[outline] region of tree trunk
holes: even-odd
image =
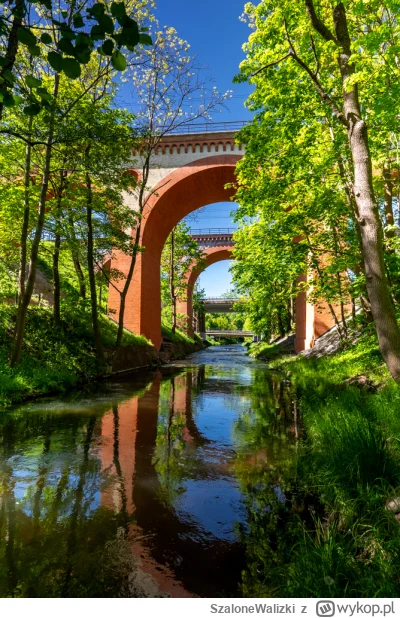
[[[4,64],[1,68],[0,73],[0,77],[2,78],[6,70],[12,71],[14,66],[18,50],[19,41],[18,40],[18,32],[22,25],[22,19],[26,11],[26,8],[24,0],[17,0],[15,4],[13,21],[11,29],[9,34],[6,53],[4,59]],[[0,119],[1,121],[4,105],[2,100],[0,103]]]
[[[60,182],[57,200],[55,219],[55,238],[53,258],[53,292],[54,300],[53,313],[56,324],[59,326],[61,321],[60,306],[61,294],[59,268],[59,260],[61,244],[61,203],[64,185],[64,171],[62,170],[60,174]]]
[[[78,249],[77,248],[77,241],[75,233],[74,223],[71,211],[69,209],[68,214],[68,226],[71,242],[71,255],[76,275],[78,280],[80,295],[84,301],[86,298],[86,288],[85,279],[82,267],[80,262]]]
[[[175,268],[175,230],[172,230],[171,234],[170,257],[170,269],[169,276],[170,292],[170,296],[172,304],[172,331],[174,334],[176,330],[177,314],[176,310],[177,308],[177,300],[175,292],[175,278],[174,274]]]
[[[395,223],[394,219],[393,206],[393,184],[391,178],[391,173],[390,162],[388,162],[383,166],[384,189],[385,220],[386,226],[393,226]],[[386,230],[386,238],[393,238],[395,235],[395,230]]]
[[[341,47],[338,60],[343,86],[343,110],[348,128],[348,137],[354,165],[354,194],[357,206],[361,233],[367,290],[375,323],[381,352],[391,374],[396,381],[400,381],[400,333],[385,270],[383,248],[383,231],[373,190],[371,158],[369,148],[367,126],[361,115],[357,83],[348,87],[347,82],[354,75],[355,67],[350,63],[351,53],[351,46],[345,6],[341,3],[334,8],[333,13],[336,37]]]
[[[115,345],[117,354],[122,342],[124,326],[124,315],[126,303],[126,298],[132,279],[136,262],[141,232],[141,219],[146,202],[145,197],[145,192],[149,176],[151,152],[147,154],[147,155],[143,164],[141,185],[139,192],[139,217],[135,233],[135,243],[133,249],[131,263],[122,292],[120,292],[120,302],[119,315],[118,330]]]
[[[104,353],[101,338],[98,320],[97,297],[94,264],[93,226],[92,217],[92,206],[93,200],[90,174],[86,172],[87,198],[87,252],[88,270],[91,304],[92,324],[97,358],[100,363],[104,363]]]
[[[30,261],[30,270],[23,296],[20,302],[17,314],[16,326],[13,344],[10,359],[11,366],[15,366],[20,361],[22,345],[25,331],[27,311],[32,295],[36,278],[37,264],[39,248],[44,225],[46,206],[46,196],[47,198],[52,153],[55,117],[55,109],[58,93],[60,76],[57,72],[54,78],[53,97],[53,104],[49,121],[48,137],[46,142],[43,175],[38,208],[38,214],[35,232],[31,250]]]
[[[278,307],[277,317],[277,321],[279,334],[282,339],[285,335],[285,330],[281,312],[279,308]]]
[[[23,220],[20,239],[20,258],[19,271],[18,294],[18,304],[22,300],[25,290],[26,269],[27,257],[27,240],[29,228],[30,210],[30,184],[31,162],[31,145],[27,143],[25,151],[24,193],[24,209]],[[28,123],[28,135],[30,139],[33,123],[33,117],[31,116]]]

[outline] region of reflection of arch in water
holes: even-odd
[[[160,497],[161,487],[154,460],[154,448],[156,444],[158,428],[158,409],[161,380],[161,374],[157,373],[151,386],[141,398],[136,397],[118,406],[118,422],[116,426],[115,408],[104,417],[102,427],[102,466],[104,471],[114,472],[113,483],[104,488],[101,501],[103,506],[119,511],[124,507],[123,496],[126,495],[126,508],[128,515],[135,513],[135,521],[145,536],[149,534],[152,538],[148,542],[148,549],[159,564],[171,563],[177,577],[189,589],[196,589],[202,594],[216,596],[222,588],[227,590],[232,587],[232,581],[239,581],[240,571],[242,567],[242,550],[238,545],[210,537],[200,537],[196,523],[187,518],[181,518],[172,505],[166,504]],[[175,395],[172,401],[172,412],[185,417],[184,434],[190,444],[201,446],[203,438],[195,425],[192,412],[192,374],[188,372],[175,377]],[[207,573],[206,581],[202,580],[201,572]],[[117,452],[119,460],[119,472],[115,457]],[[152,575],[157,576],[157,571],[152,571]],[[118,439],[118,447],[113,443]]]

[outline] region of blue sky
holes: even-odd
[[[221,93],[233,89],[233,96],[228,105],[229,109],[216,114],[215,121],[228,121],[247,120],[252,117],[243,105],[250,91],[248,84],[233,84],[232,81],[244,56],[241,45],[247,40],[250,30],[239,18],[243,11],[245,0],[202,0],[198,2],[191,0],[158,0],[157,16],[161,24],[175,27],[179,35],[190,43],[192,54],[196,55],[201,64],[207,66],[216,86]],[[201,210],[190,224],[192,228],[221,228],[236,227],[229,214],[236,207],[232,202],[207,206]],[[200,276],[200,285],[205,289],[207,296],[218,296],[231,287],[228,260],[211,266]]]

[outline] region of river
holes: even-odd
[[[37,400],[3,413],[0,419],[0,596],[60,597],[113,596],[174,596],[233,597],[242,595],[242,582],[251,566],[257,542],[260,509],[267,509],[271,495],[279,502],[285,501],[284,488],[285,469],[295,454],[299,430],[290,384],[263,364],[249,358],[241,345],[211,347],[161,370],[132,374],[119,381],[108,381],[61,397]]]

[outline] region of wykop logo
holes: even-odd
[[[335,603],[329,600],[322,600],[317,603],[316,608],[316,612],[319,617],[324,618],[330,618],[334,616],[335,614]]]

